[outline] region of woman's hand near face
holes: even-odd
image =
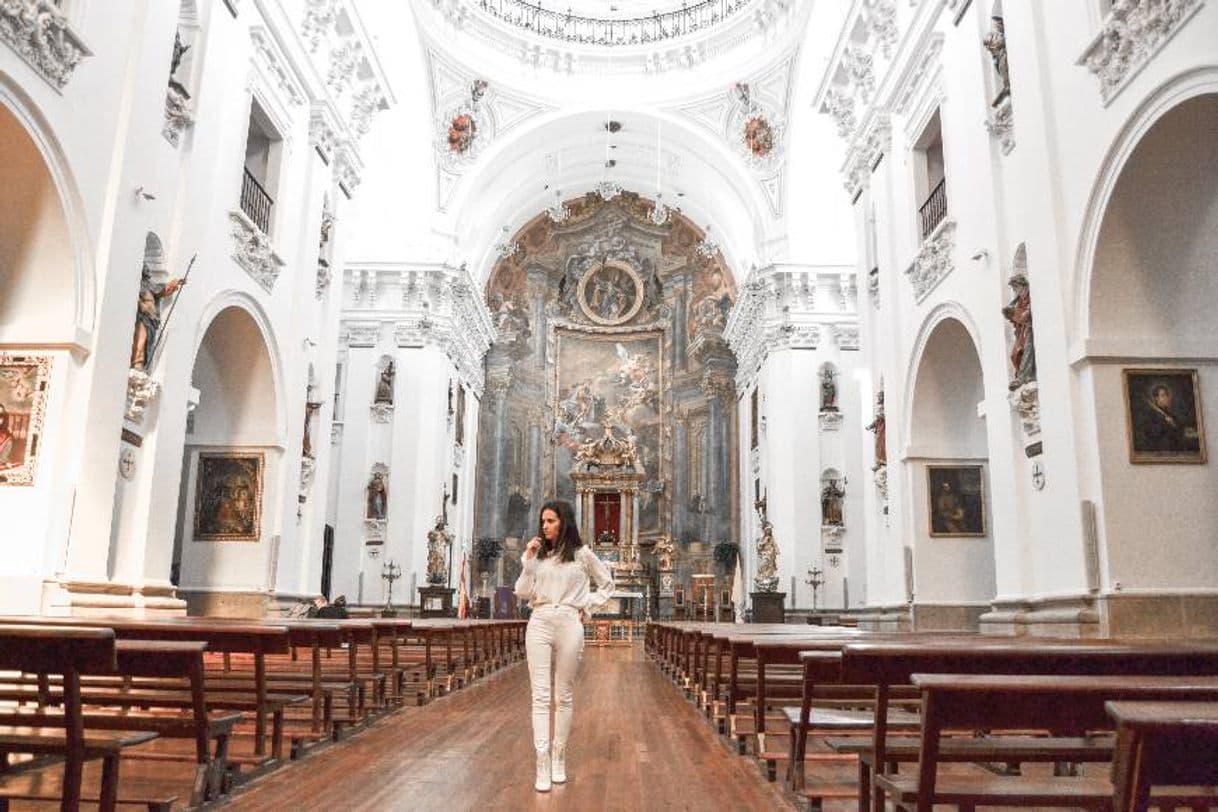
[[[524,555],[526,560],[536,557],[542,543],[540,537],[535,536],[530,540],[526,546]]]

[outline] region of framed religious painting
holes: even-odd
[[[259,452],[201,452],[198,458],[196,498],[194,517],[194,539],[206,541],[256,541],[260,539],[264,465],[264,455]]]
[[[1127,441],[1131,463],[1204,464],[1207,460],[1197,369],[1143,369],[1122,369],[1123,390],[1126,408]]]
[[[983,469],[981,465],[928,465],[927,472],[929,534],[932,537],[980,537],[986,535],[986,517]]]
[[[34,484],[45,419],[46,401],[52,360],[52,356],[5,353],[0,351],[0,486],[28,486]]]

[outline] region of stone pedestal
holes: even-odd
[[[425,618],[453,617],[453,597],[455,590],[451,588],[438,586],[419,587],[420,601],[420,617]]]
[[[786,592],[751,592],[750,596],[752,600],[752,623],[785,623],[785,602]]]

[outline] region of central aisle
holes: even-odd
[[[575,724],[568,763],[569,782],[544,795],[534,792],[527,670],[521,663],[468,689],[421,708],[409,708],[373,725],[370,729],[274,774],[233,798],[230,808],[246,810],[432,810],[495,809],[644,810],[656,809],[721,810],[794,809],[775,786],[766,783],[751,760],[733,755],[638,648],[587,648],[576,694]]]

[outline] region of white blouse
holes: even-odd
[[[584,610],[589,614],[609,602],[614,591],[612,575],[604,563],[586,546],[582,546],[576,551],[573,562],[562,562],[557,552],[542,560],[522,556],[523,571],[515,583],[515,594],[535,608],[548,604],[564,605]],[[590,582],[595,583],[597,591],[590,591]]]

